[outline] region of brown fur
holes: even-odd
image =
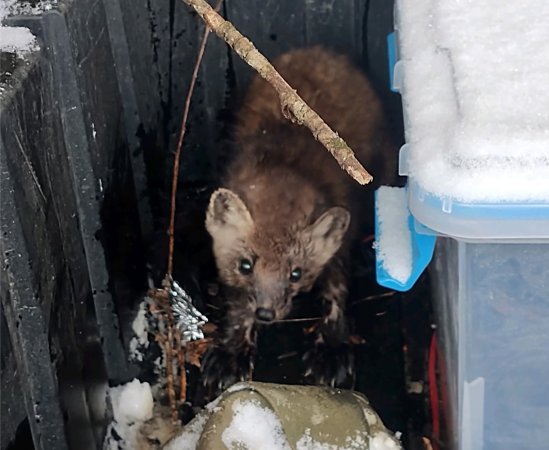
[[[244,310],[253,312],[255,308],[266,308],[274,312],[275,320],[285,317],[291,308],[291,300],[299,292],[306,292],[318,285],[326,312],[320,341],[336,345],[346,340],[347,331],[343,317],[344,305],[347,294],[346,266],[350,244],[363,220],[362,213],[372,216],[372,187],[359,187],[338,165],[332,157],[312,136],[309,130],[291,123],[283,117],[277,96],[273,88],[257,76],[252,82],[237,117],[235,132],[236,156],[227,169],[223,189],[216,191],[210,201],[206,224],[213,239],[214,253],[222,282],[240,293],[237,297],[249,302]],[[275,60],[274,65],[310,106],[336,131],[347,141],[365,167],[373,172],[377,184],[389,182],[394,170],[393,149],[386,135],[381,105],[367,79],[343,56],[337,55],[319,47],[287,52]],[[253,263],[253,273],[243,275],[238,268],[243,257]],[[301,268],[302,276],[298,282],[288,281],[294,268]]]

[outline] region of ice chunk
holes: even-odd
[[[376,244],[377,259],[381,262],[383,268],[389,276],[401,283],[405,283],[411,275],[412,271],[412,246],[411,235],[408,224],[409,215],[408,210],[405,190],[401,188],[381,186],[377,191],[376,208],[377,221],[379,225],[378,234],[378,238]]]
[[[112,401],[114,419],[120,423],[124,423],[143,422],[151,418],[153,413],[153,398],[150,385],[146,382],[142,383],[135,378],[134,380],[121,386],[112,388],[108,391]]]
[[[113,409],[113,421],[109,426],[103,446],[103,450],[117,450],[138,448],[139,429],[142,424],[153,417],[153,398],[150,385],[146,382],[142,383],[136,379],[132,381],[120,386],[108,389]],[[112,438],[114,434],[119,438]]]

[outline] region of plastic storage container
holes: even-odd
[[[483,449],[545,449],[549,438],[549,351],[549,336],[549,244],[468,243],[447,238],[439,238],[432,270],[439,339],[444,357],[446,378],[442,384],[449,386],[449,404],[442,407],[450,412],[453,440],[457,448],[470,450]]]
[[[450,196],[434,195],[427,191],[409,171],[409,158],[414,149],[406,144],[400,153],[400,174],[408,176],[407,192],[409,209],[413,218],[411,232],[438,236],[431,267],[438,337],[444,364],[440,371],[446,402],[442,407],[448,420],[451,449],[474,450],[543,449],[549,446],[549,300],[549,199],[532,202],[464,202]],[[396,47],[388,51],[392,69],[391,88],[402,93],[405,125],[409,129],[412,117],[407,117],[406,104],[409,99],[403,83],[406,68]],[[389,47],[406,38],[399,29],[398,13],[395,18],[396,31],[388,40]]]

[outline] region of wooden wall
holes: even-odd
[[[268,57],[272,58],[288,49],[320,44],[349,55],[357,64],[370,72],[374,82],[389,105],[399,99],[388,91],[385,37],[392,27],[392,0],[225,0],[221,12]],[[139,133],[155,143],[153,159],[157,161],[163,157],[164,167],[162,173],[169,174],[179,131],[183,106],[203,29],[203,22],[180,0],[119,0],[123,11],[142,126]],[[220,39],[212,35],[209,40],[193,99],[184,150],[182,177],[187,181],[201,180],[215,177],[223,161],[226,145],[228,113],[239,99],[253,73]]]

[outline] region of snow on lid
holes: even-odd
[[[376,243],[377,255],[385,271],[393,278],[401,283],[405,283],[411,275],[412,269],[412,249],[411,234],[408,225],[408,211],[406,195],[403,188],[381,186],[377,191],[376,209],[379,225],[378,241]]]
[[[498,0],[398,0],[397,7],[400,53],[404,65],[403,98],[406,120],[406,136],[412,150],[408,173],[415,178],[423,189],[441,196],[451,196],[463,201],[549,201],[549,90],[546,83],[549,78],[549,4],[546,0],[525,0],[521,2],[502,2]]]
[[[244,448],[252,450],[290,450],[290,446],[283,431],[282,426],[278,418],[274,412],[262,406],[256,401],[242,401],[237,400],[233,405],[233,409],[234,415],[231,423],[223,432],[221,437],[223,442],[228,449],[239,448]]]

